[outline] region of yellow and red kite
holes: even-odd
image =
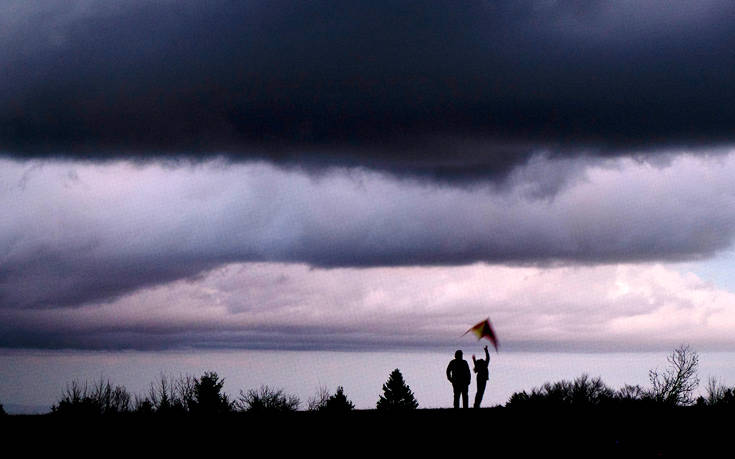
[[[496,352],[498,351],[498,343],[497,338],[488,318],[470,328],[463,336],[470,332],[476,335],[478,339],[486,338],[492,343],[495,348]]]

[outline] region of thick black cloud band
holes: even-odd
[[[235,159],[261,159],[288,164],[365,166],[394,172],[452,178],[484,177],[506,172],[541,149],[552,155],[600,154],[609,155],[682,146],[696,147],[729,144],[735,139],[735,5],[724,1],[658,1],[639,3],[510,1],[506,2],[352,2],[210,1],[133,2],[48,1],[42,5],[8,2],[3,13],[4,34],[0,38],[0,65],[6,72],[0,85],[0,150],[15,157],[131,158],[200,157],[225,153]]]

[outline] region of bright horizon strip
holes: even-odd
[[[240,390],[256,389],[262,385],[278,388],[301,398],[301,409],[305,409],[307,401],[323,386],[333,394],[338,386],[343,386],[347,397],[355,403],[357,409],[374,409],[383,384],[392,370],[398,367],[419,402],[419,408],[450,408],[452,404],[452,389],[444,374],[445,367],[453,357],[455,347],[442,351],[371,352],[198,350],[176,351],[70,351],[0,350],[0,369],[12,368],[14,373],[0,373],[0,402],[6,407],[16,405],[45,410],[58,401],[66,385],[73,380],[95,382],[101,378],[125,387],[132,395],[146,395],[150,387],[163,374],[169,377],[184,375],[201,376],[204,371],[214,371],[225,380],[224,390],[231,398],[237,398]],[[482,406],[489,407],[505,404],[513,392],[528,391],[545,383],[574,379],[584,374],[600,378],[609,387],[616,390],[627,384],[649,388],[648,369],[665,367],[669,350],[658,352],[603,353],[545,352],[505,352],[491,355],[490,376]],[[720,384],[730,387],[735,385],[735,352],[700,352],[699,383],[696,394],[705,396],[708,379],[713,378]],[[477,343],[461,346],[467,355],[482,350]],[[474,378],[470,386],[470,396],[474,396],[475,385]]]

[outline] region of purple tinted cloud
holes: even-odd
[[[210,163],[188,167],[138,166],[122,163],[97,165],[57,162],[36,167],[5,160],[1,174],[4,191],[0,197],[6,217],[0,221],[0,298],[4,308],[75,306],[92,302],[104,302],[135,290],[181,279],[192,279],[226,263],[253,261],[303,263],[318,267],[461,265],[475,262],[546,265],[688,260],[708,257],[731,244],[735,225],[735,203],[730,182],[735,168],[732,155],[710,160],[681,155],[665,166],[625,160],[584,167],[551,198],[538,198],[535,177],[558,163],[542,159],[509,177],[509,187],[440,187],[359,170],[343,170],[316,177],[293,170],[285,171],[261,164],[233,165]]]
[[[91,349],[232,348],[373,350],[396,348],[452,348],[477,345],[474,336],[459,336],[475,322],[490,315],[504,350],[593,350],[606,351],[667,350],[685,341],[704,349],[732,348],[733,294],[710,285],[698,277],[655,264],[543,268],[491,266],[480,264],[459,267],[343,268],[324,270],[297,264],[259,263],[236,263],[215,270],[195,281],[179,281],[138,291],[108,303],[69,309],[0,309],[0,346]]]

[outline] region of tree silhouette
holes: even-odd
[[[323,408],[325,411],[337,413],[340,412],[346,412],[354,409],[354,404],[345,396],[343,386],[338,386],[336,393],[328,398]]]
[[[164,415],[179,416],[191,411],[195,396],[195,386],[198,381],[196,377],[190,375],[171,377],[161,374],[156,382],[151,382],[148,397],[142,402],[138,404],[144,410],[148,409],[142,406],[146,399],[157,414]]]
[[[7,414],[4,409],[3,405],[1,403],[0,406],[0,416],[3,416]]]
[[[697,372],[699,357],[697,353],[692,350],[685,344],[676,349],[667,357],[668,367],[663,371],[655,369],[649,371],[649,379],[651,383],[651,396],[658,403],[671,406],[684,405],[691,405],[694,401],[692,395],[699,383]]]
[[[233,404],[229,400],[226,394],[222,393],[222,389],[224,384],[224,379],[220,379],[216,372],[205,372],[202,377],[194,382],[193,393],[193,399],[190,406],[192,414],[209,415],[226,413],[232,411]]]
[[[382,387],[384,394],[380,396],[377,405],[377,409],[382,411],[407,410],[415,409],[419,406],[410,388],[405,382],[399,369],[395,369],[389,376],[388,380]]]

